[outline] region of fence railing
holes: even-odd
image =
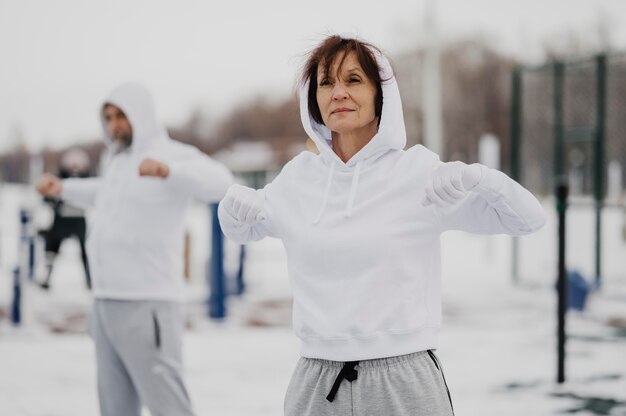
[[[626,181],[626,144],[626,126],[624,115],[626,111],[626,54],[602,54],[591,58],[574,61],[557,61],[541,66],[520,66],[515,69],[512,76],[511,129],[511,176],[536,194],[550,195],[559,180],[563,178],[568,182],[571,196],[587,195],[593,199],[595,206],[595,239],[594,246],[596,283],[600,285],[602,273],[601,267],[602,211],[608,200],[618,203],[623,191],[623,185]],[[607,171],[609,163],[615,168],[610,180],[619,181],[619,186],[609,186],[607,179]],[[514,242],[513,275],[517,279],[517,242]],[[611,189],[613,194],[607,195],[607,189]]]

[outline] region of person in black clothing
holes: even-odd
[[[40,235],[44,238],[46,257],[46,275],[44,280],[38,284],[44,289],[49,290],[54,261],[58,254],[63,241],[74,236],[79,240],[82,261],[84,269],[87,287],[91,289],[91,280],[85,244],[86,238],[86,222],[83,210],[69,204],[58,198],[45,197],[44,200],[51,205],[54,211],[54,218],[50,229],[40,231]],[[85,151],[76,149],[66,152],[60,160],[59,178],[82,177],[91,177],[90,167],[91,163],[88,155]]]

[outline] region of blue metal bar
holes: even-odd
[[[210,289],[209,308],[209,316],[214,319],[221,319],[225,318],[226,314],[225,297],[226,299],[226,286],[223,262],[223,236],[217,214],[218,204],[211,204],[212,224],[212,237],[211,254],[209,280]]]
[[[20,270],[17,266],[13,271],[13,299],[11,307],[11,321],[13,325],[18,326],[21,324],[21,285]]]

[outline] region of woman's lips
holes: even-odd
[[[332,111],[331,114],[342,113],[353,111],[354,111],[353,109],[345,108],[339,108]]]

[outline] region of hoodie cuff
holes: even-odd
[[[76,183],[76,179],[62,179],[61,182],[61,192],[59,196],[60,199],[69,200],[73,200],[80,196],[80,190],[79,183]]]
[[[491,169],[483,165],[476,164],[481,167],[482,175],[481,179],[474,189],[474,191],[478,193],[487,200],[492,202],[500,198],[502,193],[503,184],[506,183],[507,176],[500,171],[493,169]]]
[[[477,163],[468,165],[464,168],[463,172],[462,181],[463,185],[466,190],[470,191],[480,184],[480,183],[484,177],[484,166]]]
[[[177,189],[183,190],[189,186],[189,174],[185,168],[185,167],[179,164],[168,164],[169,173],[167,177],[163,178],[167,184]]]

